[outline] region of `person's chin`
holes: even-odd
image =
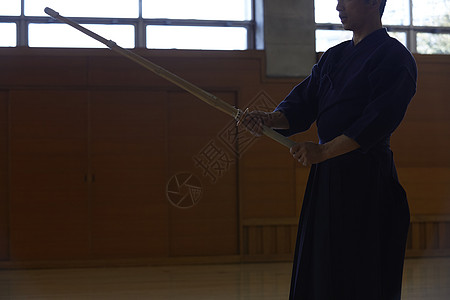
[[[344,30],[352,30],[350,24],[349,24],[346,22],[342,22],[342,23]]]

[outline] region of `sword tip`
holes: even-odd
[[[59,15],[59,13],[48,7],[47,6],[44,10],[45,13],[53,17],[55,17]]]

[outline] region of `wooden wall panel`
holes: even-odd
[[[168,203],[165,198],[165,183],[167,175],[166,128],[166,92],[128,91],[91,91],[90,96],[90,172],[94,179],[91,185],[90,201],[92,209],[91,221],[92,247],[92,256],[104,258],[167,256],[169,243],[168,220]]]
[[[241,255],[246,260],[289,260],[292,255],[301,203],[309,170],[295,163],[286,148],[264,137],[253,140],[232,126],[232,118],[209,107],[172,84],[108,50],[98,49],[0,49],[0,61],[5,71],[0,74],[0,87],[14,96],[9,123],[11,156],[10,198],[11,260],[129,259],[150,258],[154,260],[198,256],[212,257]],[[418,91],[409,108],[405,119],[391,139],[400,179],[407,192],[414,220],[408,245],[408,255],[433,255],[445,253],[449,247],[448,207],[450,179],[449,140],[450,56],[416,55],[419,72]],[[182,51],[134,50],[174,73],[241,108],[272,110],[302,78],[265,78],[264,73],[264,51]],[[174,176],[181,173],[195,175],[203,196],[191,209],[180,209],[169,203],[166,189]],[[221,162],[221,175],[212,180],[209,170],[219,171],[206,161],[214,154],[228,155]],[[317,141],[314,126],[308,132],[298,135],[293,139]],[[181,185],[177,196],[200,192],[197,186]],[[229,145],[238,142],[240,151]],[[234,134],[240,138],[233,141]]]
[[[415,215],[417,216],[412,216],[410,229],[409,232],[407,244],[407,256],[410,257],[433,256],[446,256],[450,255],[450,218],[446,215]]]
[[[8,209],[9,211],[8,184],[8,174],[9,170],[8,165],[8,92],[4,91],[0,91],[0,260],[7,260],[9,256],[9,216]]]
[[[243,52],[229,51],[198,51],[192,50],[188,51],[174,50],[132,50],[138,54],[157,64],[163,68],[208,91],[237,89],[245,85],[252,85],[260,88],[262,71],[264,72],[261,62],[264,56],[261,51],[247,51]],[[169,90],[178,90],[174,84],[156,75],[139,65],[109,51],[109,55],[96,55],[89,58],[89,84],[96,86],[115,86],[119,85],[133,87],[151,86]],[[119,68],[122,72],[116,72]]]
[[[402,167],[398,169],[399,179],[406,191],[412,215],[450,214],[450,168],[438,167],[430,167],[412,168]]]
[[[243,258],[245,261],[272,260],[288,260],[292,259],[294,254],[297,235],[297,218],[284,218],[282,219],[250,219],[244,222],[243,227],[244,242],[243,249]]]
[[[18,57],[14,55],[5,57],[0,55],[0,64],[2,67],[2,72],[0,72],[0,86],[11,86],[22,87],[26,86],[30,87],[49,86],[76,86],[85,85],[87,81],[87,76],[86,69],[87,61],[85,57],[72,57],[68,59],[64,56],[55,55],[50,58],[43,56],[22,56]]]
[[[243,259],[246,261],[256,261],[291,260],[294,254],[297,232],[297,218],[284,219],[251,219],[244,222],[244,236]],[[450,219],[448,215],[417,215],[412,217],[408,236],[406,252],[406,257],[417,257],[450,256]]]
[[[143,67],[125,58],[119,57],[113,54],[108,56],[92,57],[89,58],[89,63],[88,76],[89,84],[96,86],[106,86],[110,87],[121,86],[132,87],[155,86],[160,88],[166,86],[174,89],[173,85],[166,80],[154,74]]]
[[[239,253],[239,244],[237,184],[237,161],[232,150],[222,141],[220,133],[230,125],[230,118],[223,113],[201,103],[191,95],[181,92],[174,92],[169,94],[168,131],[169,176],[175,176],[183,172],[194,175],[200,183],[203,195],[196,205],[188,209],[182,209],[172,206],[170,210],[170,256],[178,256],[235,255]],[[236,100],[236,93],[230,93],[215,92],[216,95],[229,103],[234,104]],[[227,145],[233,147],[233,143]]]
[[[398,170],[399,178],[407,193],[412,215],[434,214],[445,215],[450,214],[450,116],[450,90],[448,84],[450,77],[450,56],[440,56],[418,55],[416,57],[419,72],[417,92],[410,105],[403,122],[392,137],[392,147]]]
[[[86,258],[90,252],[88,185],[85,179],[87,172],[87,92],[64,90],[58,91],[28,90],[26,91],[11,91],[10,103],[11,107],[11,129],[10,142],[11,146],[10,211],[10,260],[40,260],[75,259]]]
[[[253,143],[243,151],[241,151],[240,170],[240,190],[242,217],[243,220],[255,218],[266,218],[291,217],[296,216],[295,162],[292,159],[288,148],[265,137],[255,138]],[[255,110],[272,111],[277,105],[277,97],[262,91],[255,96],[250,103],[246,105],[251,110]],[[283,93],[287,94],[290,91],[286,89]]]

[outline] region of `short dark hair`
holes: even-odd
[[[381,0],[380,3],[379,11],[380,17],[380,19],[383,15],[385,9],[386,1],[388,0]],[[366,0],[367,4],[370,0]]]

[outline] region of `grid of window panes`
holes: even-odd
[[[45,14],[44,8],[49,7],[87,28],[125,48],[145,47],[150,48],[171,49],[243,50],[253,48],[253,38],[254,26],[252,12],[253,0],[114,0],[0,0],[0,47],[28,46],[33,47],[67,47],[100,48],[107,47],[66,24],[62,24]]]
[[[388,0],[385,9],[382,19],[383,26],[387,28],[390,35],[400,41],[412,52],[426,54],[450,54],[450,0]],[[337,0],[315,0],[316,42],[316,52],[322,52],[335,45],[352,37],[352,33],[343,29],[336,10]]]

